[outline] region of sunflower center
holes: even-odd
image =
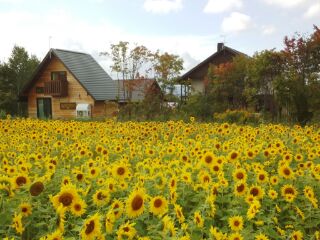
[[[77,177],[77,180],[81,181],[83,178],[83,174],[79,174],[81,173],[77,174],[76,179]]]
[[[257,196],[259,194],[259,190],[257,188],[253,188],[252,190],[251,188],[250,194],[254,195],[252,196]]]
[[[79,204],[75,204],[74,208],[76,211],[80,211],[81,209],[81,205]]]
[[[162,203],[162,200],[158,198],[158,200],[157,198],[154,202],[154,207],[158,208],[161,207]]]
[[[242,192],[243,191],[245,187],[244,188],[244,184],[240,184],[242,185],[237,186],[237,190],[238,192]]]
[[[262,174],[261,175],[260,173],[259,178],[262,182],[265,178],[266,177]]]
[[[92,219],[87,225],[86,223],[86,227],[85,234],[89,235],[89,234],[93,232],[95,225],[94,221]]]
[[[238,227],[240,224],[240,223],[237,219],[234,223],[234,226]]]
[[[285,168],[283,172],[284,172],[284,174],[288,176],[288,174],[289,176],[291,172],[290,171],[288,168]]]
[[[197,221],[195,222],[200,223],[200,219],[197,215],[196,220]]]
[[[218,166],[214,166],[213,169],[213,170],[217,172],[218,170],[219,172],[219,167]]]
[[[42,182],[35,182],[35,183],[31,185],[30,190],[29,190],[31,195],[33,196],[37,196],[44,190],[44,186]]]
[[[231,155],[231,159],[236,159],[238,155],[237,153],[233,152]]]
[[[104,196],[102,192],[99,192],[97,195],[98,200],[102,200],[106,198],[105,194]]]
[[[22,212],[26,213],[28,209],[25,207],[23,207],[22,210]]]
[[[236,176],[238,180],[239,178],[240,180],[244,178],[244,174],[240,172],[239,173],[238,172]]]
[[[26,184],[27,181],[25,177],[21,176],[19,176],[16,180],[16,182],[18,186],[22,186],[22,185]]]
[[[125,227],[122,229],[126,232],[129,232],[130,228],[129,230],[129,227]]]
[[[212,156],[206,156],[205,158],[205,162],[209,164],[213,161],[213,160]]]
[[[203,178],[204,182],[209,182],[210,180],[208,176],[206,176]]]
[[[143,198],[140,196],[138,195],[134,197],[131,203],[131,206],[134,211],[136,211],[140,209],[142,207],[143,203]]]
[[[64,206],[68,206],[72,203],[73,197],[73,195],[69,193],[63,193],[59,198],[59,202],[63,204]]]
[[[294,195],[294,190],[291,188],[286,188],[285,190],[285,194],[289,194]]]
[[[123,175],[125,173],[125,169],[123,167],[119,167],[117,170],[117,174],[119,175]]]

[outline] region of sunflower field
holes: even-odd
[[[234,124],[196,123],[192,117],[189,122],[119,122],[110,119],[103,122],[47,121],[8,118],[0,121],[0,239],[39,239],[48,240],[71,239],[200,239],[252,240],[285,239],[309,239],[320,240],[320,212],[319,208],[320,186],[320,129],[315,126],[304,127],[276,125],[242,126]]]

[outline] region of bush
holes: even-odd
[[[222,113],[215,113],[213,117],[214,119],[214,121],[221,122],[235,123],[242,124],[255,124],[262,123],[263,121],[263,117],[258,113],[254,113],[243,110],[227,110],[226,112]]]

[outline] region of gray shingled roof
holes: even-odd
[[[58,49],[51,49],[54,55],[56,55],[64,64],[68,69],[76,78],[88,92],[95,100],[115,100],[117,97],[117,85],[91,55],[84,53],[70,51]]]

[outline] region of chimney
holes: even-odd
[[[224,43],[218,43],[217,46],[217,52],[219,52],[224,49]]]

